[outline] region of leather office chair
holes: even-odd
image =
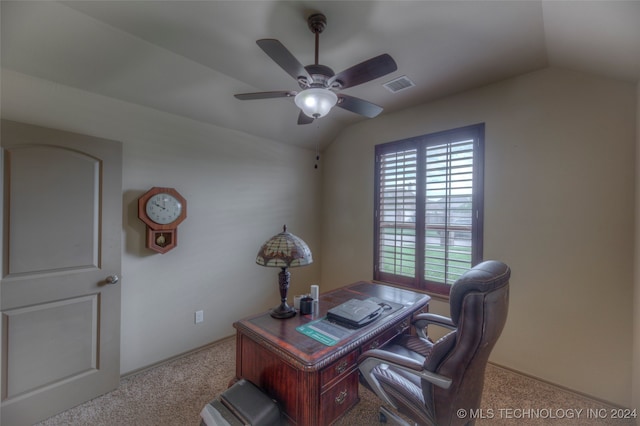
[[[483,389],[485,368],[488,358],[506,322],[508,307],[510,268],[503,263],[496,261],[485,261],[470,269],[455,282],[450,291],[450,318],[430,313],[418,314],[413,322],[417,336],[406,334],[401,335],[382,347],[364,352],[359,359],[360,381],[381,399],[418,424],[453,425],[473,424],[474,420],[469,418],[470,411],[479,409]],[[452,330],[434,343],[426,336],[425,327],[429,324],[435,324]],[[381,407],[380,421],[392,420],[399,424],[407,424],[404,420],[385,407]],[[463,408],[466,415],[460,416]]]

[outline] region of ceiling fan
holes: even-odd
[[[318,63],[319,35],[326,27],[326,17],[319,12],[308,16],[308,26],[315,35],[315,64],[304,66],[292,55],[282,43],[275,39],[263,39],[257,40],[258,46],[287,73],[297,80],[302,91],[276,91],[236,94],[236,98],[242,100],[250,100],[289,97],[293,97],[296,104],[301,110],[298,117],[298,124],[310,124],[315,119],[325,116],[334,105],[349,111],[372,118],[382,112],[383,108],[377,105],[359,98],[339,93],[343,89],[356,86],[386,75],[397,70],[397,66],[391,55],[383,54],[353,66],[337,74],[329,67]]]

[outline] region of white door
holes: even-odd
[[[116,388],[119,382],[120,328],[120,276],[122,219],[122,145],[118,142],[2,120],[1,127],[3,163],[3,180],[2,277],[0,284],[2,383],[1,424],[5,426],[29,425]]]

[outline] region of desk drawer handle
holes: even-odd
[[[338,404],[340,405],[344,403],[346,399],[347,395],[347,390],[342,390],[335,399],[336,404]]]
[[[406,329],[408,328],[409,324],[409,320],[407,319],[405,319],[397,326],[396,331],[397,333],[401,333]]]
[[[348,362],[345,360],[344,360],[338,365],[337,365],[335,369],[338,374],[340,374],[347,370]]]

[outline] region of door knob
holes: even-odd
[[[105,280],[106,284],[117,284],[119,281],[119,276],[116,274],[108,276]]]

